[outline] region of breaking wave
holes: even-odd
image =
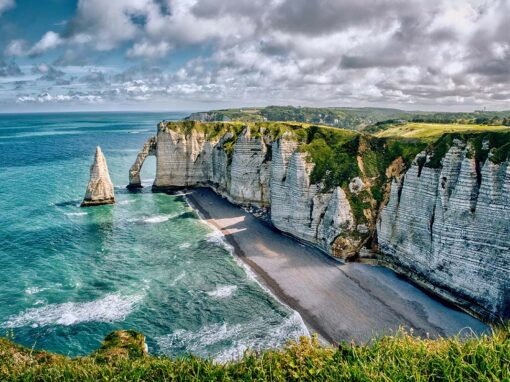
[[[65,213],[66,216],[82,216],[87,215],[87,212],[68,212],[70,213]]]
[[[207,292],[207,294],[211,297],[220,299],[221,298],[226,298],[232,296],[232,293],[236,292],[237,286],[233,285],[222,285],[224,286],[220,286],[214,290]]]
[[[291,339],[297,339],[302,336],[309,336],[309,333],[300,316],[296,311],[279,325],[275,326],[269,325],[261,318],[241,324],[227,324],[229,323],[206,325],[195,332],[182,329],[178,330],[171,334],[159,337],[155,339],[161,353],[171,355],[183,350],[203,357],[212,357],[217,362],[222,363],[241,358],[246,350],[257,350],[281,347]]]
[[[94,301],[80,303],[70,302],[59,304],[52,304],[37,308],[31,308],[26,310],[21,314],[9,317],[1,326],[7,328],[16,328],[29,326],[36,327],[51,325],[59,325],[68,326],[84,322],[113,322],[122,320],[133,311],[135,305],[143,299],[143,295],[123,296],[119,294],[109,294],[102,298]]]

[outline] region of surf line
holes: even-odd
[[[214,231],[219,232],[215,235],[221,236],[225,248],[233,257],[236,262],[245,269],[250,278],[256,282],[265,291],[273,297],[277,301],[292,312],[298,314],[308,337],[311,331],[317,333],[320,341],[325,344],[334,344],[335,342],[321,327],[314,317],[304,309],[300,309],[301,306],[298,301],[286,294],[275,280],[271,278],[268,274],[246,255],[232,236],[225,236],[218,225],[215,224],[215,221],[193,196],[193,192],[189,190],[185,190],[174,194],[184,197],[189,206],[193,209],[200,219],[200,220]]]

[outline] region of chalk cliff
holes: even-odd
[[[435,292],[480,315],[491,318],[510,317],[510,163],[506,161],[496,164],[489,159],[481,164],[470,152],[474,149],[461,140],[455,140],[437,168],[428,167],[430,157],[425,153],[419,155],[409,170],[401,177],[393,181],[388,204],[383,208],[377,227],[379,249],[392,264],[415,280],[433,288]]]
[[[332,246],[340,234],[353,230],[356,226],[347,197],[343,189],[339,187],[331,190],[323,190],[321,184],[312,184],[309,179],[314,165],[306,152],[298,152],[298,143],[290,130],[278,137],[268,129],[254,132],[249,127],[221,125],[225,129],[213,137],[201,128],[199,123],[187,123],[188,128],[177,124],[159,124],[157,137],[151,138],[142,150],[130,171],[130,187],[138,187],[141,159],[151,154],[156,155],[157,169],[153,190],[165,190],[182,187],[204,186],[211,187],[217,192],[236,204],[270,209],[271,220],[277,228],[298,238],[317,246],[328,253],[344,259],[355,255],[362,243],[362,239],[341,239],[342,246]],[[149,142],[157,142],[155,150],[151,151],[147,149]],[[335,252],[333,248],[344,248]]]
[[[111,204],[115,203],[114,192],[114,188],[110,178],[107,165],[106,160],[99,146],[97,146],[96,149],[94,161],[90,168],[90,178],[84,199],[81,205],[83,207]]]
[[[280,230],[321,249],[328,254],[343,259],[354,259],[369,248],[377,250],[379,259],[434,292],[470,311],[489,319],[510,316],[510,165],[508,160],[492,160],[495,137],[474,146],[466,139],[453,139],[447,147],[442,142],[431,148],[415,140],[387,141],[337,129],[286,123],[205,123],[187,121],[176,123],[161,123],[158,127],[158,135],[147,142],[130,172],[130,183],[139,186],[139,170],[146,155],[157,155],[157,171],[153,189],[158,190],[199,186],[210,187],[234,203],[266,209],[273,225]],[[498,146],[504,146],[508,139],[506,135]]]

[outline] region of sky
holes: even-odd
[[[410,110],[466,111],[483,109],[510,110],[510,0],[0,0],[0,112],[123,110],[170,111],[270,105],[395,107]]]

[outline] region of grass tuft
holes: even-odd
[[[394,335],[373,339],[369,345],[360,345],[352,343],[342,343],[336,347],[322,347],[316,338],[303,337],[297,342],[291,342],[282,349],[259,352],[247,351],[240,360],[222,364],[193,356],[175,358],[146,356],[141,348],[143,336],[134,332],[116,332],[108,336],[101,349],[85,357],[70,358],[41,351],[34,351],[15,344],[7,339],[0,339],[0,380],[5,381],[345,381],[510,381],[510,324],[494,328],[492,335],[487,335],[431,339],[416,337],[402,329]],[[139,351],[124,352],[126,345],[140,347]],[[111,356],[104,357],[105,348]],[[122,351],[115,351],[118,346]]]

